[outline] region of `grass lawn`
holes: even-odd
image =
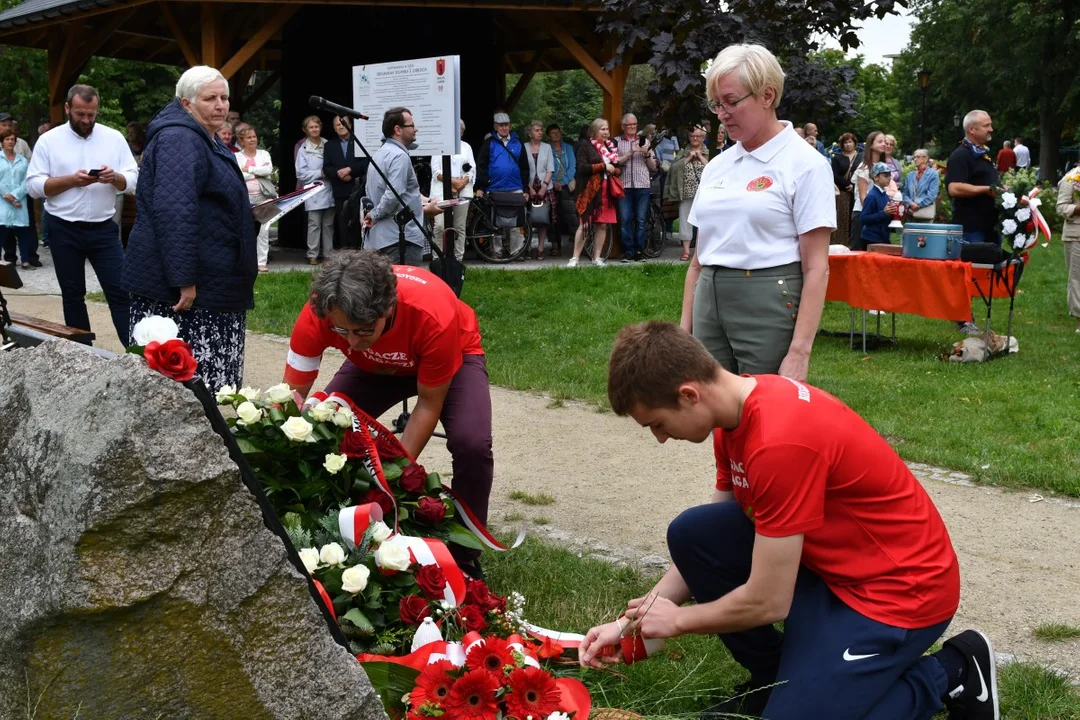
[[[847,338],[818,337],[811,360],[810,382],[838,396],[887,436],[905,459],[961,470],[981,482],[1009,487],[1031,487],[1080,497],[1080,376],[1075,365],[1080,342],[1065,306],[1066,269],[1059,239],[1048,248],[1036,248],[1021,285],[1013,326],[1021,352],[1009,358],[975,365],[939,361],[940,352],[960,338],[951,323],[904,315],[898,317],[899,346],[863,354],[848,349]],[[685,265],[650,264],[625,267],[553,267],[526,272],[470,267],[462,298],[478,311],[492,382],[510,388],[548,393],[556,398],[577,398],[606,409],[606,361],[614,335],[624,324],[650,319],[678,320]],[[307,292],[310,275],[299,272],[260,275],[256,287],[256,310],[249,315],[250,330],[287,335]],[[827,303],[822,328],[845,331],[850,323],[846,304]],[[995,301],[996,328],[1003,332],[1008,303]]]
[[[484,565],[491,587],[499,593],[516,590],[525,596],[527,620],[550,629],[584,633],[594,624],[613,619],[625,609],[626,600],[646,593],[657,580],[630,569],[617,567],[530,539],[513,552],[486,555]],[[588,683],[595,707],[622,708],[650,718],[696,718],[701,711],[730,694],[735,684],[744,680],[747,674],[733,660],[716,637],[690,635],[671,640],[663,651],[644,662],[617,667],[617,674],[567,667],[562,671]],[[1010,720],[1080,720],[1080,698],[1066,679],[1035,665],[1014,663],[999,667],[1003,719]]]

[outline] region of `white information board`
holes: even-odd
[[[410,151],[410,155],[423,156],[456,154],[460,152],[460,56],[451,55],[421,59],[353,66],[353,106],[370,117],[369,121],[358,121],[356,126],[367,149],[373,154],[379,149],[383,137],[381,128],[384,111],[401,105],[411,110],[417,130],[416,148]]]

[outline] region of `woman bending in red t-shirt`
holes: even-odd
[[[491,398],[485,358],[475,313],[439,277],[417,267],[393,265],[387,257],[368,251],[338,251],[327,260],[312,281],[311,298],[300,313],[291,335],[284,381],[306,398],[318,375],[324,351],[331,346],[341,351],[347,359],[324,390],[345,394],[370,416],[379,417],[402,399],[418,398],[400,441],[412,457],[419,457],[441,419],[453,461],[453,488],[485,524],[493,475]]]

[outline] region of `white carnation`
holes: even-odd
[[[561,712],[557,711],[547,716],[546,720],[570,720],[570,716],[568,714]]]
[[[232,398],[237,392],[234,386],[226,384],[219,389],[216,395],[216,402],[220,405],[225,405],[230,403]]]
[[[266,399],[273,403],[283,403],[293,398],[293,392],[290,386],[284,383],[279,384],[271,387],[266,390]]]
[[[345,554],[343,549],[336,541],[323,546],[319,552],[319,559],[322,564],[327,565],[340,565],[344,563],[345,559]]]
[[[151,342],[163,343],[179,337],[179,330],[175,320],[159,316],[149,316],[136,323],[131,337],[136,345],[145,346]]]
[[[299,556],[309,574],[311,574],[318,568],[320,555],[318,550],[312,547],[299,550]]]
[[[341,580],[343,590],[351,594],[356,594],[363,591],[366,588],[370,574],[369,568],[362,565],[358,565],[346,569],[342,574]]]
[[[1016,206],[1017,200],[1015,194],[1010,192],[1006,192],[1001,195],[1002,201],[1002,207],[1005,209],[1011,209]]]
[[[1031,216],[1030,208],[1020,208],[1016,213],[1016,220],[1021,222],[1025,222],[1029,220]]]
[[[1016,222],[1012,219],[1005,219],[1002,224],[1002,229],[1005,235],[1011,235],[1016,232],[1018,226]]]
[[[1028,241],[1028,237],[1021,233],[1017,233],[1012,241],[1013,248],[1016,250],[1024,249],[1027,245]]]

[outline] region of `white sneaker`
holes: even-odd
[[[872,309],[867,311],[871,316],[885,315],[887,311],[874,310]]]
[[[602,267],[605,266],[605,261],[601,258],[597,258],[593,260],[593,265],[598,267]]]
[[[572,268],[577,266],[578,264],[578,259],[576,258],[572,258],[568,260],[567,266],[568,268]]]

